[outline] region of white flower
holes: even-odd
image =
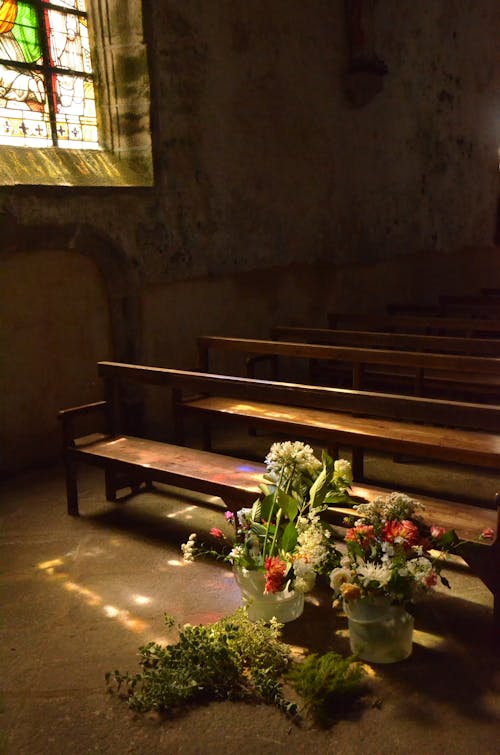
[[[252,508],[243,508],[237,511],[237,516],[239,527],[242,529],[249,529],[251,522],[251,516]]]
[[[402,493],[397,492],[393,492],[386,497],[378,496],[372,501],[366,504],[359,504],[354,506],[357,512],[363,519],[362,523],[370,522],[375,523],[383,521],[411,519],[417,510],[425,508],[419,502]]]
[[[315,457],[313,449],[308,445],[300,441],[288,441],[281,443],[273,443],[265,459],[267,470],[279,479],[280,476],[287,478],[296,473],[309,472],[319,469],[322,465],[320,461]]]
[[[417,579],[421,579],[425,577],[431,573],[433,569],[432,562],[428,558],[424,557],[420,557],[407,561],[406,566],[409,573]]]
[[[351,464],[348,460],[342,459],[337,459],[334,463],[334,480],[337,484],[341,485],[346,488],[351,487],[353,481],[353,477]]]
[[[316,576],[313,565],[308,562],[303,558],[300,557],[294,560],[293,565],[295,576],[294,589],[303,592],[309,592],[314,587]]]
[[[183,554],[183,558],[185,562],[190,562],[194,561],[194,551],[196,544],[196,533],[192,533],[189,537],[187,543],[181,544],[181,550]]]
[[[348,568],[342,567],[338,567],[333,569],[330,575],[330,587],[335,591],[333,592],[338,593],[342,584],[352,581],[352,576],[351,572]]]
[[[314,568],[318,567],[328,556],[329,552],[329,544],[324,531],[319,522],[315,521],[312,523],[301,524],[298,528],[297,546],[300,556],[306,556],[309,564]]]
[[[377,564],[360,560],[356,566],[357,573],[363,585],[366,587],[372,582],[378,582],[380,586],[386,585],[389,581],[391,577],[391,570],[390,566],[383,564]]]

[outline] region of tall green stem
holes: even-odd
[[[269,537],[270,528],[275,510],[277,497],[283,480],[284,470],[282,469],[280,473],[280,476],[273,495],[273,500],[268,519],[262,550],[262,555],[265,563],[267,553],[267,545]],[[278,529],[282,514],[281,508],[279,508],[276,518],[275,530],[269,552],[269,556],[273,555],[273,553],[276,543],[278,533]],[[285,492],[288,493],[294,473],[294,467],[286,482]]]

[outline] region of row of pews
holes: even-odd
[[[97,367],[105,389],[104,401],[60,411],[63,426],[69,514],[79,514],[76,464],[83,461],[104,467],[107,499],[113,502],[125,486],[135,491],[159,481],[221,497],[231,511],[249,503],[258,493],[263,466],[245,459],[236,459],[213,451],[212,432],[214,423],[226,422],[267,433],[270,442],[283,437],[306,440],[327,448],[334,456],[340,447],[352,449],[355,495],[365,501],[380,493],[380,486],[370,484],[365,475],[365,453],[371,451],[460,466],[479,476],[485,469],[492,484],[490,504],[467,499],[458,490],[452,501],[437,487],[433,495],[418,495],[425,504],[429,519],[456,528],[464,543],[461,554],[494,595],[494,620],[500,624],[500,549],[498,539],[499,510],[495,474],[500,468],[500,323],[496,319],[428,314],[388,315],[381,318],[333,313],[328,317],[328,329],[275,325],[267,339],[232,338],[210,335],[198,337],[199,363],[193,371],[101,361]],[[171,401],[175,444],[124,435],[124,395],[130,383],[166,390]],[[108,425],[103,434],[80,437],[74,428],[78,418],[93,413],[104,413]],[[201,430],[201,449],[189,447],[185,427],[195,419]],[[480,538],[483,529],[493,534],[486,539]],[[331,512],[342,520],[345,510]],[[408,326],[408,318],[415,322],[415,333]],[[410,480],[407,487],[415,492]]]

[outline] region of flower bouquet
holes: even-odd
[[[313,588],[318,574],[329,574],[339,561],[340,553],[333,543],[332,528],[320,518],[321,512],[331,504],[350,502],[348,491],[352,483],[351,463],[342,459],[334,461],[325,451],[319,461],[311,447],[299,441],[281,443],[274,443],[265,459],[266,470],[262,487],[262,494],[252,507],[239,510],[235,523],[236,537],[235,542],[228,542],[220,529],[214,528],[209,532],[224,544],[223,551],[197,546],[195,533],[181,546],[185,560],[193,560],[195,556],[208,554],[223,558],[231,563],[251,617],[268,619],[274,615],[281,621],[291,620],[302,613],[304,594]],[[278,605],[286,601],[294,604],[289,612]],[[234,519],[229,511],[226,518]]]
[[[445,555],[459,542],[454,531],[446,531],[440,526],[426,526],[418,512],[424,508],[420,503],[402,493],[392,493],[385,497],[377,497],[371,502],[353,506],[358,517],[345,535],[346,552],[330,575],[330,584],[337,599],[341,599],[349,621],[351,648],[366,660],[377,662],[389,662],[407,657],[411,651],[413,619],[405,609],[417,597],[435,586],[439,580],[448,588],[450,583],[439,573]],[[434,556],[431,551],[439,552]]]

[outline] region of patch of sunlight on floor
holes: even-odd
[[[193,518],[188,512],[196,510],[197,506],[183,506],[183,507],[173,512],[164,515],[167,518],[175,518],[179,516],[187,519],[191,519]]]
[[[446,644],[444,638],[438,635],[429,632],[425,632],[421,630],[414,629],[413,635],[413,639],[414,643],[424,646],[424,647],[436,649]]]
[[[138,605],[146,605],[151,603],[152,599],[146,596],[142,595],[133,595],[132,598],[134,602]]]

